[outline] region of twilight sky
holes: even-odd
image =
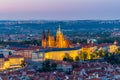
[[[79,20],[86,19],[120,19],[120,0],[0,0],[0,20],[11,20],[9,19],[16,20],[22,20],[22,19],[26,20],[33,19],[38,20],[36,19],[43,20],[41,19],[50,20],[74,20],[81,19]]]

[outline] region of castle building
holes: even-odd
[[[21,65],[24,60],[24,58],[22,56],[16,55],[9,56],[9,58],[5,58],[3,54],[0,54],[0,71],[1,71],[11,68],[21,68]]]
[[[46,38],[45,31],[43,31],[42,36],[42,47],[45,48],[47,47],[52,48],[67,48],[72,47],[72,45],[69,40],[65,38],[60,28],[60,25],[56,33],[56,38],[54,38],[54,37],[50,35],[50,31],[48,30],[47,36]]]
[[[56,36],[55,37],[51,36],[49,30],[48,31],[47,36],[46,38],[45,31],[43,31],[42,36],[42,47],[45,48],[45,49],[33,52],[32,55],[32,61],[38,61],[36,62],[40,61],[43,61],[48,59],[53,60],[63,60],[63,59],[67,53],[70,57],[72,57],[74,61],[75,59],[75,57],[78,56],[78,55],[80,51],[81,47],[73,47],[71,42],[67,39],[65,38],[60,28],[60,25],[56,33]]]
[[[113,41],[115,42],[109,46],[109,52],[111,53],[115,53],[118,49],[118,42],[117,41]]]
[[[22,56],[18,55],[11,55],[10,57],[9,55],[9,60],[10,66],[11,68],[20,67],[21,67],[21,65],[24,60],[24,58]]]
[[[85,44],[87,45],[83,45],[81,49],[81,53],[86,53],[87,55],[87,59],[91,59],[91,55],[96,49],[97,51],[97,46],[93,44]]]
[[[78,56],[80,51],[81,47],[75,47],[73,48],[58,48],[46,49],[40,50],[32,53],[32,61],[39,62],[40,61],[49,60],[47,59],[52,60],[58,60],[62,61],[65,55],[67,54],[71,57],[72,57],[74,61],[75,59],[75,57]]]

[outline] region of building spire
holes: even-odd
[[[46,38],[45,34],[45,30],[43,30],[42,35],[42,39],[45,39]]]
[[[50,32],[48,28],[47,39],[48,40],[50,36]]]
[[[48,28],[48,33],[47,33],[49,37],[50,33],[50,30]]]
[[[57,34],[61,34],[62,32],[61,31],[60,24],[57,31]]]

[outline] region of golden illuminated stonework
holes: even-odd
[[[21,64],[23,63],[24,59],[22,56],[18,55],[12,55],[7,58],[5,58],[3,54],[0,54],[0,71],[10,69],[17,68],[21,68],[22,67]]]
[[[45,31],[43,31],[42,36],[42,47],[45,48],[47,47],[52,48],[68,48],[72,46],[72,45],[69,40],[65,38],[60,28],[60,25],[56,33],[56,37],[55,39],[52,35],[51,37],[49,30],[48,31],[47,37],[46,38]]]

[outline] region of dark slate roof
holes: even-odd
[[[4,58],[4,55],[2,54],[0,54],[0,58]]]
[[[82,47],[76,47],[72,48],[58,48],[46,49],[37,51],[37,53],[41,52],[45,52],[58,51],[64,51],[77,50],[81,48]]]

